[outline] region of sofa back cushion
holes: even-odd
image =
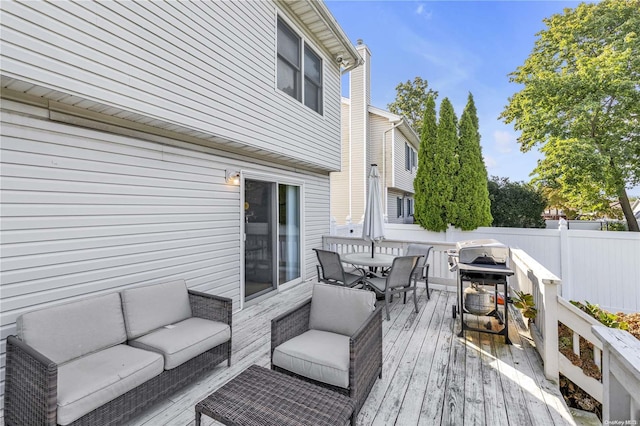
[[[316,284],[313,289],[309,325],[311,329],[331,332],[349,336],[355,333],[375,309],[375,294],[369,291],[328,284]]]
[[[122,301],[128,340],[134,339],[166,325],[173,324],[191,317],[192,313],[189,301],[187,288],[184,279],[166,283],[150,285],[122,291]]]
[[[17,320],[17,333],[19,338],[55,362],[61,364],[84,355],[126,342],[126,332],[121,303],[120,294],[115,293],[89,298],[38,310],[21,315]]]

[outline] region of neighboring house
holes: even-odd
[[[386,220],[390,223],[409,223],[413,222],[414,204],[414,192],[413,183],[417,169],[417,155],[420,143],[419,138],[403,117],[375,107],[371,105],[370,86],[370,66],[371,52],[359,39],[356,49],[365,62],[350,72],[350,99],[342,98],[342,171],[331,173],[331,216],[335,218],[338,224],[344,224],[349,217],[353,223],[359,223],[363,218],[367,196],[369,171],[372,163],[377,164],[381,177],[382,196],[386,214]]]
[[[44,306],[149,283],[184,279],[190,288],[233,298],[234,309],[283,285],[315,276],[313,247],[321,246],[321,235],[329,233],[330,172],[340,170],[340,73],[360,63],[358,53],[323,3],[312,0],[289,1],[211,2],[24,2],[2,1],[1,64],[2,104],[1,199],[2,203],[1,280],[2,337],[15,333],[15,319],[22,313]]]

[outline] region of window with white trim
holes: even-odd
[[[407,143],[405,143],[405,169],[409,171],[413,170],[412,169],[417,167],[417,152]]]
[[[278,16],[277,51],[277,87],[295,99],[302,102],[308,107],[322,115],[323,111],[323,66],[322,59],[284,21]]]
[[[414,206],[413,208],[414,202],[413,204],[413,199],[409,198],[406,199],[407,204],[406,209],[406,216],[409,217],[413,215],[414,211]]]

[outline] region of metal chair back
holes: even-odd
[[[394,259],[390,270],[386,279],[386,288],[391,289],[402,287],[407,287],[411,285],[411,281],[416,267],[419,261],[423,257],[420,255],[412,255],[410,256],[401,256]]]
[[[320,281],[331,283],[341,283],[342,285],[346,285],[345,280],[346,280],[345,273],[339,254],[336,252],[318,249],[312,249],[316,252],[321,272],[320,276],[318,277]]]

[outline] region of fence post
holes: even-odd
[[[569,246],[568,223],[566,220],[561,218],[559,221],[560,247],[561,275],[562,284],[561,294],[564,299],[571,300],[573,297],[573,292],[571,276],[570,250]]]
[[[543,334],[544,344],[543,348],[544,372],[546,378],[559,384],[559,366],[558,323],[558,283],[556,280],[542,279],[540,287],[542,291],[543,307]]]

